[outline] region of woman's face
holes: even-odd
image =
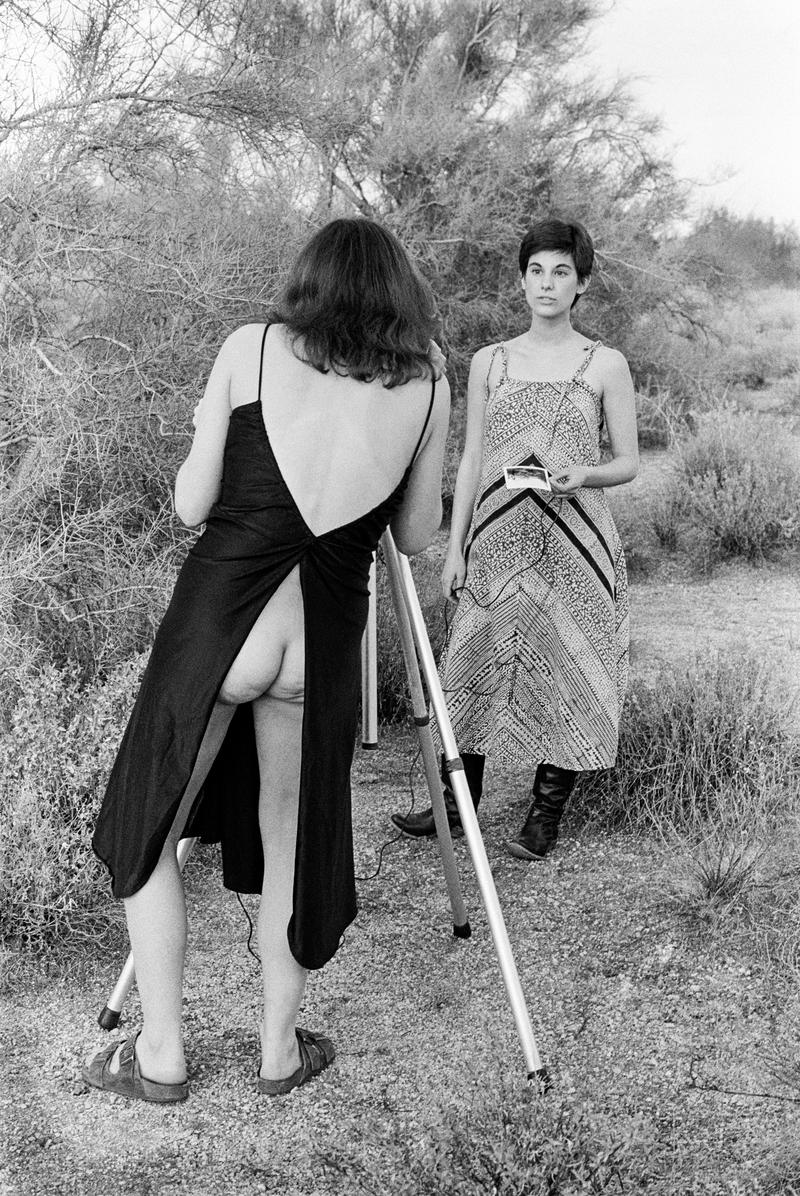
[[[534,315],[547,319],[569,312],[576,295],[583,293],[588,285],[588,279],[580,282],[571,254],[553,250],[541,250],[533,253],[529,259],[525,273],[522,278],[522,285],[526,300]]]

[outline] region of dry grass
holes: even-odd
[[[749,653],[729,651],[726,655],[712,655],[686,670],[666,668],[647,682],[636,678],[630,687],[621,722],[619,754],[615,770],[586,777],[577,799],[585,813],[609,826],[640,826],[663,833],[673,828],[694,830],[718,819],[741,827],[755,816],[758,826],[793,804],[800,770],[800,744],[792,732],[785,701],[779,696],[774,676],[766,664]]]

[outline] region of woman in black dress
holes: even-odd
[[[360,675],[360,643],[367,615],[369,565],[380,535],[389,524],[400,549],[410,555],[428,545],[440,523],[442,465],[449,410],[449,390],[434,342],[434,301],[396,238],[371,220],[349,219],[329,222],[299,253],[272,324],[244,326],[227,338],[214,365],[197,415],[194,442],[176,481],[175,510],[187,525],[207,524],[181,570],[109,782],[92,844],[112,874],[114,895],[124,898],[143,1014],[142,1030],[121,1046],[102,1050],[83,1071],[89,1083],[124,1095],[162,1102],[184,1099],[188,1092],[181,1026],[182,983],[186,936],[185,898],[174,850],[179,837],[198,834],[221,842],[225,885],[235,891],[262,892],[258,933],[265,991],[258,1090],[276,1096],[317,1075],[334,1057],[329,1039],[295,1027],[309,969],[324,966],[356,912],[349,789]]]

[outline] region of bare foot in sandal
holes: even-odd
[[[335,1050],[331,1041],[325,1036],[303,1029],[297,1028],[296,1033],[300,1064],[292,1073],[281,1079],[269,1079],[261,1075],[259,1068],[258,1085],[259,1093],[271,1096],[283,1095],[313,1079],[332,1063],[335,1057]]]
[[[136,1033],[120,1044],[110,1044],[95,1055],[82,1069],[83,1079],[93,1087],[132,1099],[139,1099],[156,1103],[172,1103],[187,1099],[189,1088],[187,1080],[166,1083],[149,1079],[142,1074],[136,1051],[136,1042],[140,1034]]]

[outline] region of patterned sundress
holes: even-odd
[[[481,478],[466,543],[467,578],[450,627],[439,669],[459,751],[480,752],[503,763],[535,767],[542,761],[577,771],[611,768],[617,755],[619,719],[627,680],[629,633],[627,578],[622,546],[602,488],[582,488],[570,497],[505,487],[504,467],[513,464],[544,465],[554,473],[575,462],[591,467],[599,464],[602,400],[583,377],[599,343],[590,345],[575,376],[563,382],[533,381],[508,377],[506,346],[496,345],[488,372],[490,378],[498,355],[502,367],[495,385],[487,387]]]

